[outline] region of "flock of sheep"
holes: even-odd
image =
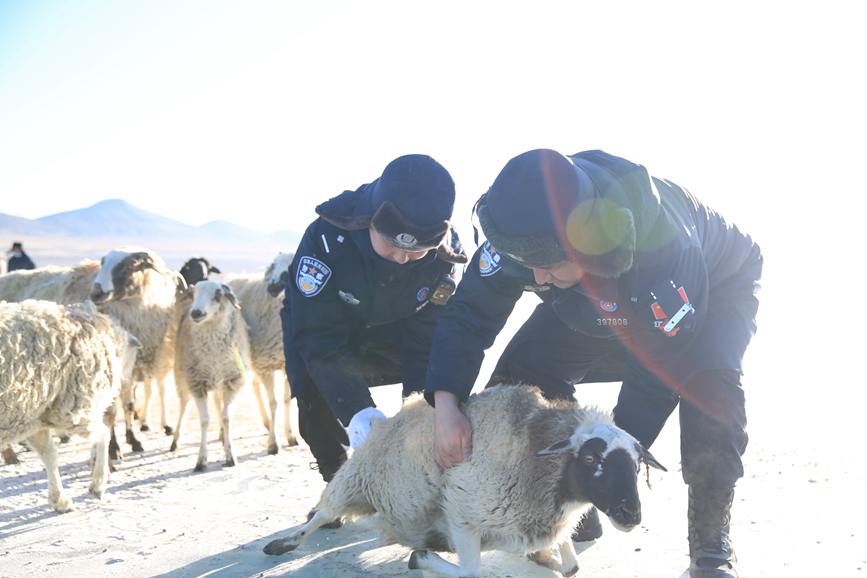
[[[252,380],[268,436],[268,452],[277,454],[275,372],[284,366],[279,296],[286,286],[292,254],[278,254],[263,276],[213,280],[208,276],[219,271],[202,258],[191,259],[178,273],[168,268],[159,256],[145,249],[126,248],[110,251],[99,261],[86,261],[74,267],[52,267],[0,275],[0,444],[8,461],[15,458],[12,444],[24,440],[40,455],[48,473],[49,502],[58,513],[72,508],[61,486],[53,433],[89,434],[92,441],[92,495],[102,496],[111,464],[109,456],[121,457],[114,433],[117,403],[124,409],[127,442],[136,450],[142,448],[133,433],[135,384],[144,384],[144,406],[138,410],[142,430],[148,429],[147,412],[153,385],[159,390],[161,426],[176,450],[186,408],[192,398],[197,405],[201,426],[201,444],[195,471],[207,468],[208,393],[220,418],[225,465],[234,466],[229,410],[241,386]],[[527,555],[531,560],[571,576],[579,569],[570,533],[587,509],[596,505],[619,529],[630,530],[642,520],[637,480],[641,464],[665,469],[630,435],[613,424],[610,414],[568,402],[548,402],[534,388],[501,386],[472,397],[464,408],[473,426],[475,448],[471,460],[444,471],[435,462],[433,450],[433,411],[421,397],[408,400],[395,418],[375,423],[369,438],[332,479],[307,522],[282,539],[271,541],[263,551],[277,556],[297,548],[311,532],[337,518],[378,514],[387,537],[414,549],[408,566],[450,576],[478,576],[481,550],[502,549]],[[166,422],[164,381],[173,370],[180,401],[179,419],[173,430]],[[289,387],[286,383],[284,402],[287,443],[296,444],[288,419]],[[431,551],[456,551],[460,564],[452,564]],[[264,385],[268,408],[258,388]]]
[[[208,424],[207,397],[211,392],[221,418],[226,465],[234,465],[228,416],[231,402],[241,385],[253,379],[263,421],[269,431],[268,452],[277,454],[275,372],[284,366],[279,311],[291,254],[278,254],[263,277],[236,277],[225,282],[207,279],[216,269],[200,258],[191,259],[179,273],[169,269],[158,255],[146,249],[126,248],[109,251],[99,262],[87,260],[74,267],[46,267],[30,271],[18,271],[0,276],[0,446],[7,463],[16,459],[12,443],[25,440],[42,458],[48,472],[50,504],[60,513],[72,508],[60,485],[56,451],[51,432],[88,434],[93,440],[92,494],[101,497],[111,459],[122,457],[114,432],[117,400],[121,402],[125,418],[126,440],[135,452],[143,449],[133,432],[135,384],[144,384],[144,404],[139,411],[142,432],[149,429],[147,418],[153,384],[159,391],[161,427],[167,435],[174,435],[171,450],[176,449],[181,420],[173,430],[166,422],[165,381],[172,371],[181,401],[181,418],[190,398],[196,400],[202,424],[202,447],[196,471],[207,467],[205,436]],[[290,392],[287,384],[284,400],[287,443],[296,444],[288,417]],[[270,412],[266,412],[259,385],[266,389]]]

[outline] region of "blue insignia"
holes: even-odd
[[[485,277],[493,275],[501,269],[501,255],[497,252],[495,248],[490,245],[490,242],[486,241],[481,248],[481,253],[479,259],[479,272],[482,277]]]
[[[328,266],[317,259],[311,257],[303,256],[300,260],[296,275],[296,286],[304,297],[312,297],[320,293],[330,278],[332,271]]]
[[[619,307],[616,302],[610,301],[604,299],[600,299],[599,304],[600,309],[606,312],[611,313],[615,312]]]
[[[430,292],[430,288],[425,286],[419,289],[416,295],[417,301],[422,302],[426,301],[428,299]]]

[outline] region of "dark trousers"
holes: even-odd
[[[304,380],[302,386],[296,389],[293,382],[293,391],[298,391],[298,410],[300,435],[308,445],[324,478],[328,481],[346,458],[345,447],[349,446],[348,436],[307,372],[295,376],[295,380]],[[354,339],[352,347],[357,356],[358,366],[370,387],[399,383],[404,381],[398,345],[391,336],[376,330],[372,330]],[[402,395],[406,396],[414,392],[405,388]],[[296,367],[304,367],[300,362]]]
[[[689,484],[732,485],[743,475],[742,457],[747,444],[745,405],[739,370],[734,369],[698,371],[675,392],[626,350],[619,340],[590,337],[571,329],[560,320],[549,305],[542,303],[508,344],[495,369],[488,387],[503,382],[521,382],[538,386],[547,398],[571,399],[576,384],[600,382],[623,381],[614,413],[615,422],[649,448],[655,440],[674,408],[680,405],[681,453],[684,480]],[[732,334],[726,343],[739,343],[741,357],[754,330],[755,297],[738,316],[746,322],[739,325],[730,323],[721,329]],[[714,323],[717,317],[732,319],[724,304],[707,322]]]

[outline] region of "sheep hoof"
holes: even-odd
[[[568,570],[566,570],[562,571],[562,575],[565,577],[569,577],[573,576],[578,573],[579,568],[578,564],[574,566],[574,567]]]
[[[428,554],[428,550],[416,550],[411,553],[408,565],[408,569],[422,569],[421,561],[427,558]]]
[[[113,460],[109,460],[108,463],[108,469],[109,473],[113,473],[117,471],[117,470],[112,461]]]
[[[173,434],[173,428],[169,426],[164,426],[163,428],[165,436],[169,436]]]
[[[73,510],[74,506],[69,498],[65,496],[60,496],[56,501],[52,503],[54,510],[58,513],[67,513]]]
[[[288,540],[278,539],[267,544],[263,550],[264,553],[270,555],[280,555],[294,550],[297,548],[297,544],[293,544]]]
[[[197,463],[194,469],[194,472],[201,472],[206,471],[207,467],[208,466],[204,463]]]
[[[150,430],[149,426],[146,423],[141,425],[140,430],[142,432],[146,432],[150,431]]]
[[[294,436],[292,437],[287,438],[287,446],[290,447],[297,446],[298,442],[297,440]]]
[[[122,461],[123,457],[122,451],[117,441],[113,434],[110,439],[109,444],[108,453],[111,460],[115,460]]]
[[[279,453],[279,449],[276,443],[274,444],[269,446],[267,451],[269,455],[275,455]]]
[[[60,442],[64,444],[68,443],[70,439],[70,436],[66,434],[64,434],[60,436]]]
[[[5,448],[2,453],[5,464],[9,465],[16,464],[20,463],[16,453],[12,448]]]
[[[136,453],[140,453],[144,451],[144,449],[140,442],[136,439],[133,438],[133,440],[130,444],[133,452]]]
[[[228,459],[230,460],[226,460],[223,465],[225,467],[233,467],[236,465],[234,459]]]
[[[104,488],[97,488],[96,486],[92,485],[89,488],[89,493],[98,499],[102,499],[104,492]]]
[[[170,452],[174,452],[176,451],[178,446],[177,441],[178,440],[173,440],[169,450]]]

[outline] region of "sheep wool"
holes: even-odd
[[[71,506],[59,487],[56,456],[49,430],[91,435],[98,444],[91,491],[97,495],[103,494],[106,472],[108,430],[103,423],[103,415],[117,394],[122,381],[131,374],[138,343],[118,324],[108,317],[98,313],[91,303],[65,306],[46,301],[27,300],[20,303],[0,302],[0,427],[0,446],[27,439],[42,457],[49,474],[49,499],[58,511],[67,511]]]

